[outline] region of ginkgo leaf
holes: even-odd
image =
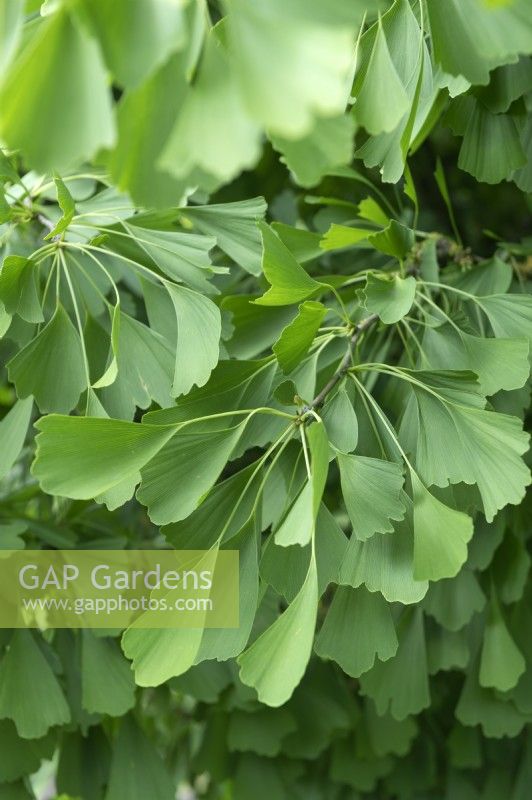
[[[518,128],[513,118],[507,114],[492,114],[478,103],[474,107],[468,122],[459,156],[458,166],[465,171],[473,175],[477,180],[492,184],[498,183],[511,175],[516,170],[526,164],[527,159],[521,144]]]
[[[480,726],[484,735],[493,738],[500,738],[504,736],[516,737],[525,725],[527,720],[516,708],[515,705],[491,689],[483,688],[479,682],[479,657],[467,671],[464,684],[455,711],[456,718],[465,726]]]
[[[469,370],[478,374],[482,392],[489,396],[501,390],[508,391],[522,387],[526,382],[530,373],[529,354],[529,342],[525,339],[484,338],[472,335],[448,325],[435,328],[427,328],[423,338],[423,347],[430,364],[434,369],[458,369]]]
[[[350,227],[333,223],[320,242],[320,247],[324,250],[333,250],[356,245],[367,240],[368,236],[374,233],[374,229],[370,228],[354,227]]]
[[[20,453],[22,449],[28,428],[33,407],[33,398],[30,397],[24,400],[17,401],[10,410],[0,422],[0,440],[2,444],[2,461],[0,464],[0,479],[4,477],[8,474]]]
[[[173,303],[177,319],[177,341],[176,358],[172,393],[176,396],[188,393],[193,385],[202,386],[207,382],[212,371],[218,362],[219,354],[219,343],[221,331],[221,321],[219,309],[211,300],[192,290],[173,284],[165,284]]]
[[[493,295],[481,297],[476,300],[477,303],[487,316],[493,329],[495,336],[505,338],[517,338],[526,335],[532,344],[532,297],[527,294],[514,294],[510,295],[500,294]]]
[[[455,632],[463,629],[471,620],[474,614],[482,611],[486,602],[485,596],[472,569],[463,568],[454,579],[440,580],[430,585],[429,590],[423,601],[423,607],[427,614],[431,615],[441,626],[450,631]]]
[[[363,674],[360,680],[362,693],[372,698],[380,715],[389,711],[396,720],[404,720],[408,715],[418,713],[430,705],[425,635],[424,631],[423,612],[418,608],[410,608],[403,611],[397,627],[397,633],[399,644],[396,655],[386,661],[377,661],[371,670]]]
[[[3,757],[0,767],[0,781],[10,783],[26,775],[36,772],[40,766],[41,760],[52,757],[54,746],[53,737],[47,736],[41,739],[24,739],[18,736],[14,724],[8,720],[0,721],[0,741]]]
[[[504,692],[515,687],[526,667],[526,663],[523,655],[512,638],[504,621],[499,604],[492,589],[492,594],[485,626],[480,661],[479,682],[481,687],[497,689]]]
[[[414,301],[416,290],[416,281],[412,276],[405,278],[374,273],[369,275],[364,291],[365,305],[370,313],[376,313],[385,324],[395,324],[410,311]]]
[[[190,85],[182,101],[180,112],[159,160],[159,166],[177,177],[184,177],[193,170],[198,168],[222,181],[230,180],[243,169],[251,167],[259,157],[259,128],[247,113],[234,79],[232,65],[217,34],[217,29],[213,28],[207,36],[202,57],[194,83]],[[212,120],[217,120],[216,125],[212,125]]]
[[[395,220],[391,220],[387,228],[382,231],[373,232],[367,237],[369,242],[373,247],[387,255],[392,256],[401,260],[405,257],[414,245],[415,238],[412,230]],[[406,295],[412,292],[412,284],[407,282],[411,279],[406,279],[405,283],[409,290],[404,289]]]
[[[137,408],[148,408],[153,400],[163,407],[171,405],[173,401],[171,393],[172,377],[175,361],[175,353],[164,337],[151,328],[120,310],[120,319],[117,323],[118,333],[116,345],[118,374],[113,382],[99,390],[98,395],[105,409],[110,416],[122,419],[132,419]]]
[[[335,660],[347,674],[356,678],[371,669],[376,659],[384,661],[396,654],[398,644],[394,625],[389,606],[381,595],[369,592],[363,587],[356,589],[338,586],[322,627],[316,639],[315,650],[320,657]]]
[[[284,329],[279,338],[272,348],[284,373],[287,374],[294,370],[307,353],[327,311],[323,304],[313,301],[306,301],[300,305],[298,314],[292,322]]]
[[[110,92],[104,67],[97,44],[91,37],[85,35],[79,21],[69,8],[62,6],[43,20],[29,47],[24,48],[5,73],[0,90],[0,104],[2,111],[0,122],[0,136],[13,149],[23,148],[29,161],[39,170],[62,170],[93,156],[99,148],[113,146],[115,135]]]
[[[513,61],[513,56],[527,49],[526,41],[531,29],[531,20],[526,0],[516,0],[515,4],[487,2],[483,3],[478,0],[451,0],[444,6],[436,0],[429,0],[427,5],[436,63],[441,64],[444,70],[452,75],[461,75],[474,84],[487,84],[489,79],[489,71],[499,64]]]
[[[305,580],[312,553],[312,543],[302,547],[298,544],[287,547],[277,546],[272,536],[263,551],[260,563],[260,573],[264,580],[289,602],[294,599]],[[332,515],[322,503],[316,521],[314,545],[315,549],[318,579],[318,591],[321,598],[330,583],[337,581],[339,569],[345,554],[347,542],[345,535]]]
[[[450,483],[477,484],[487,519],[491,521],[497,511],[509,503],[520,503],[530,479],[530,472],[520,457],[528,448],[528,436],[522,429],[521,421],[517,418],[483,409],[477,405],[467,405],[468,401],[476,404],[475,395],[468,390],[461,401],[458,393],[454,395],[439,380],[438,373],[416,372],[413,387],[417,409],[417,429],[416,460],[417,470],[426,485],[446,486]],[[403,435],[414,419],[405,417],[402,427]],[[468,373],[454,373],[463,375],[465,387]],[[445,380],[446,373],[440,373]]]
[[[174,281],[183,282],[193,289],[207,293],[215,292],[209,281],[213,274],[211,259],[209,253],[217,243],[213,237],[176,231],[154,230],[141,224],[142,220],[138,220],[135,225],[125,221],[123,225],[133,238],[133,243],[140,252],[144,251],[152,262],[166,275]],[[114,248],[120,251],[124,248],[124,240],[111,237]]]
[[[411,473],[414,505],[413,519],[414,523],[414,577],[418,580],[429,580],[436,581],[446,578],[454,577],[460,570],[467,558],[467,545],[473,534],[473,520],[462,512],[453,509],[439,501],[423,484],[415,473]]]
[[[206,628],[203,633],[200,646],[195,661],[199,663],[206,659],[216,659],[221,662],[237,657],[245,648],[251,635],[259,601],[259,580],[257,519],[251,514],[235,536],[227,536],[228,541],[220,547],[221,552],[226,549],[238,552],[239,568],[239,623],[237,628],[231,629],[224,629]]]
[[[53,316],[40,333],[13,357],[7,364],[9,377],[16,387],[18,396],[23,399],[33,394],[41,412],[68,412],[76,405],[83,390],[87,388],[87,380],[83,367],[83,356],[79,334],[62,306],[58,306]]]
[[[302,139],[284,139],[278,136],[272,136],[272,144],[282,155],[282,159],[294,174],[298,183],[305,187],[315,186],[330,169],[340,165],[349,163],[352,159],[353,141],[355,126],[353,118],[344,114],[337,117],[317,119],[309,134]]]
[[[62,690],[47,660],[30,631],[17,629],[13,634],[9,647],[0,662],[0,719],[11,719],[15,723],[19,735],[27,739],[36,739],[44,736],[52,726],[63,725],[70,721],[70,712]]]
[[[62,212],[62,216],[55,226],[44,238],[46,240],[52,239],[66,230],[72,221],[76,210],[75,203],[67,186],[58,174],[53,177],[57,193],[58,204]]]
[[[261,270],[261,237],[256,223],[263,219],[266,211],[266,203],[261,196],[253,199],[220,204],[211,204],[204,206],[188,206],[181,209],[182,215],[204,234],[215,237],[219,247],[247,271],[254,275],[259,275]]]
[[[50,415],[39,420],[36,425],[40,432],[37,437],[37,456],[33,466],[33,473],[41,483],[44,491],[64,496],[87,499],[98,495],[114,487],[128,477],[140,478],[139,469],[152,458],[175,433],[175,428],[170,427],[143,425],[117,420]],[[63,444],[60,451],[56,447],[57,436]]]
[[[283,739],[297,727],[296,719],[284,708],[279,709],[265,709],[252,713],[236,710],[230,717],[228,733],[228,745],[230,750],[243,752],[250,751],[272,758],[281,752]]]
[[[106,795],[106,800],[138,800],[150,796],[157,800],[174,800],[176,792],[175,783],[159,753],[150,739],[145,735],[131,716],[127,716],[121,723],[115,745]]]
[[[408,97],[391,58],[381,20],[380,20],[364,78],[356,97],[354,112],[357,122],[373,135],[394,130],[408,108]]]
[[[112,716],[122,716],[135,705],[135,685],[132,672],[128,663],[124,658],[114,641],[95,636],[89,631],[84,631],[82,645],[82,705],[88,712],[95,713],[108,714]]]
[[[18,256],[9,256],[4,259],[0,273],[0,298],[8,314],[18,314],[22,319],[32,323],[39,323],[44,321],[40,300],[38,295],[37,282],[38,267],[32,260]]]
[[[412,527],[411,510],[405,520],[396,524],[393,534],[383,535],[376,534],[366,541],[361,542],[351,537],[339,575],[339,583],[357,588],[363,584],[371,592],[380,592],[388,602],[399,602],[403,604],[417,603],[427,594],[428,582],[414,579],[413,550],[414,545]]]
[[[23,24],[23,10],[20,4],[17,0],[7,0],[3,7],[1,12],[0,31],[0,67],[3,73],[16,50],[22,30]]]
[[[403,470],[399,464],[357,455],[348,455],[338,452],[337,457],[340,470],[342,493],[353,528],[353,538],[364,542],[376,533],[390,533],[394,528],[392,521],[402,520],[405,515],[405,507],[401,497],[404,480]]]
[[[321,415],[326,428],[329,440],[333,446],[344,453],[349,453],[356,448],[358,440],[358,419],[352,403],[345,389],[343,387],[324,405]]]
[[[198,433],[178,432],[164,444],[154,456],[142,467],[142,481],[137,493],[138,500],[148,506],[149,515],[153,522],[160,526],[186,518],[198,505],[201,499],[216,481],[230,457],[247,423],[246,419],[238,425],[216,432]],[[152,426],[147,427],[157,430],[167,431],[167,426]]]
[[[310,467],[310,474],[287,514],[275,532],[275,540],[276,544],[286,547],[297,544],[305,547],[314,537],[315,525],[324,489],[329,467],[329,448],[326,430],[322,422],[318,422],[310,426],[305,436],[308,440],[311,458]]]
[[[119,83],[129,88],[135,87],[168,58],[171,53],[182,45],[184,32],[182,8],[180,4],[161,0],[140,0],[132,4],[127,0],[118,0],[110,6],[105,0],[82,0],[95,30],[107,64]],[[131,52],[135,52],[135,58],[131,58]]]
[[[298,594],[281,616],[237,659],[240,666],[240,679],[244,684],[254,687],[261,702],[274,707],[281,706],[288,700],[303,677],[311,652],[317,613],[318,593],[316,561],[312,557],[306,579]]]
[[[427,649],[428,671],[431,676],[443,671],[458,670],[465,670],[469,664],[470,654],[466,630],[451,632],[443,628],[431,627],[427,637]]]
[[[263,254],[262,267],[264,274],[271,286],[266,293],[255,301],[258,305],[275,306],[290,305],[306,299],[313,295],[321,288],[321,284],[316,281],[300,266],[286,246],[267,224],[259,223],[263,246]]]
[[[135,681],[138,686],[147,687],[158,686],[173,677],[183,674],[194,664],[201,642],[203,630],[182,628],[170,629],[151,629],[131,626],[124,633],[122,637],[122,648],[126,656],[132,660],[132,667],[135,673]]]
[[[249,113],[274,134],[291,139],[301,138],[312,129],[315,117],[330,117],[343,112],[347,101],[347,83],[352,64],[354,39],[364,11],[359,4],[353,8],[353,22],[346,21],[344,9],[337,4],[325,17],[318,0],[303,4],[296,0],[271,0],[256,7],[239,0],[230,4],[227,20],[229,41],[236,60],[236,77]]]

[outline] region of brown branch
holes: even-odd
[[[361,335],[374,325],[379,319],[378,314],[372,314],[360,323],[356,325],[355,329],[349,340],[349,345],[347,351],[337,369],[324,387],[305,410],[315,409],[321,406],[329,394],[344,376],[351,366],[353,349]]]

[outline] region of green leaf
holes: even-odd
[[[316,521],[327,477],[329,464],[329,447],[326,431],[322,422],[317,422],[309,427],[305,435],[308,440],[311,458],[309,479],[303,486],[286,516],[275,532],[275,542],[282,547],[286,547],[297,544],[303,547],[313,540]]]
[[[11,149],[22,148],[28,161],[38,170],[63,172],[75,163],[90,159],[100,148],[113,146],[115,136],[110,94],[105,71],[96,42],[85,34],[77,18],[66,7],[62,6],[42,21],[28,46],[24,47],[3,77],[0,92],[0,136]]]
[[[402,489],[404,481],[403,469],[399,464],[363,456],[338,453],[337,458],[340,470],[342,492],[350,520],[353,527],[353,537],[360,541],[365,541],[377,533],[390,533],[394,528],[392,521],[404,520],[405,508],[402,498]]]
[[[118,327],[117,356],[118,373],[113,383],[99,390],[99,398],[110,416],[125,419],[132,419],[137,408],[148,408],[153,400],[163,407],[172,405],[171,386],[176,355],[162,335],[120,310]]]
[[[156,525],[163,525],[186,518],[199,504],[203,496],[215,483],[243,433],[248,420],[244,420],[239,425],[216,432],[192,433],[186,430],[177,433],[142,467],[142,481],[137,493],[138,500],[148,506],[149,517]],[[167,426],[146,426],[163,432],[167,431]]]
[[[135,672],[135,681],[138,686],[147,687],[158,686],[173,677],[183,674],[194,664],[201,642],[203,629],[153,629],[137,628],[132,626],[126,630],[122,637],[122,648],[126,656],[132,660],[132,667]]]
[[[352,21],[346,20],[345,7],[337,3],[324,15],[322,5],[316,0],[303,4],[296,0],[270,0],[266,3],[251,5],[243,0],[229,3],[227,20],[229,43],[236,62],[235,76],[249,113],[272,133],[292,140],[301,138],[311,131],[316,117],[331,117],[344,112],[348,96],[347,86],[352,65],[354,40],[364,9],[358,4],[352,8]]]
[[[228,736],[228,746],[231,751],[245,752],[249,751],[272,758],[280,753],[284,737],[296,729],[297,724],[294,718],[286,709],[281,709],[263,709],[250,713],[238,710],[232,713],[229,723]]]
[[[271,306],[291,305],[306,299],[321,289],[322,285],[309,276],[305,270],[300,266],[288,249],[270,227],[264,223],[259,223],[263,246],[263,254],[262,267],[264,274],[271,286],[266,293],[254,302],[260,305]]]
[[[274,538],[270,537],[264,549],[260,564],[260,576],[289,602],[294,599],[304,582],[310,564],[312,547],[310,543],[305,547],[294,545],[290,547],[281,547],[275,544]],[[315,547],[318,577],[318,591],[320,598],[330,583],[337,581],[339,568],[346,550],[347,539],[328,509],[322,503],[316,522]]]
[[[21,451],[25,440],[31,416],[33,405],[33,398],[17,401],[10,410],[0,422],[0,441],[2,444],[2,461],[0,464],[0,479],[5,477],[10,471]]]
[[[366,69],[364,78],[356,97],[354,112],[357,122],[365,128],[369,134],[375,135],[385,132],[390,132],[395,128],[408,109],[408,97],[392,60],[381,21],[379,20],[372,51]]]
[[[16,520],[15,521],[6,523],[0,523],[0,550],[20,550],[25,549],[25,541],[21,538],[28,528],[27,522]]]
[[[526,664],[524,657],[512,638],[504,620],[493,589],[485,627],[481,654],[479,678],[480,687],[491,688],[504,692],[515,687],[521,675],[525,672]]]
[[[522,387],[526,382],[530,374],[529,353],[529,342],[525,339],[484,338],[466,333],[450,325],[444,325],[437,328],[426,328],[423,340],[423,347],[431,367],[438,369],[470,370],[478,375],[482,392],[486,395],[492,395],[501,390],[508,391]]]
[[[344,248],[364,242],[374,231],[372,228],[366,229],[367,228],[350,227],[333,223],[320,242],[320,247],[325,251]]]
[[[372,698],[375,703],[378,714],[383,715],[388,711],[397,720],[403,720],[411,714],[416,714],[429,706],[430,701],[423,613],[418,607],[403,611],[397,629],[399,644],[396,655],[385,662],[377,661],[373,668],[361,677],[360,682],[362,693]]]
[[[406,519],[396,525],[393,533],[388,535],[375,535],[363,542],[351,537],[345,558],[340,570],[339,583],[357,588],[363,584],[371,592],[380,592],[388,602],[399,602],[405,604],[418,603],[428,591],[428,582],[415,580],[413,572],[413,538],[411,512],[410,510]],[[405,497],[405,504],[409,500]]]
[[[76,211],[75,203],[66,185],[59,175],[54,175],[54,182],[56,187],[58,204],[62,212],[62,216],[55,226],[43,239],[49,240],[66,231],[73,219]]]
[[[135,87],[167,59],[169,55],[183,44],[183,15],[181,5],[167,0],[137,0],[133,4],[128,0],[116,0],[111,5],[104,0],[82,0],[97,35],[98,40],[108,66],[120,84],[129,88]]]
[[[306,301],[300,305],[298,313],[292,322],[284,329],[279,338],[272,348],[284,373],[288,374],[295,369],[307,353],[319,329],[327,310],[321,303],[314,301]]]
[[[412,248],[415,242],[415,237],[413,231],[395,220],[391,220],[390,224],[382,231],[368,235],[368,242],[377,250],[400,260],[404,259]],[[408,284],[410,294],[412,290],[411,284]]]
[[[227,181],[237,176],[241,170],[252,167],[258,159],[260,152],[259,128],[247,113],[234,80],[231,62],[218,38],[217,29],[213,28],[207,37],[198,71],[183,100],[175,125],[163,150],[157,165],[178,177],[186,177],[192,170],[199,169],[221,181]]]
[[[372,749],[380,757],[391,755],[405,756],[411,750],[412,742],[418,732],[418,727],[416,721],[409,717],[398,722],[392,715],[378,715],[373,702],[365,702],[365,718]]]
[[[527,160],[522,147],[517,124],[510,115],[500,114],[493,115],[479,104],[475,104],[468,122],[458,160],[459,167],[474,176],[477,180],[492,184],[496,184],[509,177],[514,171],[525,165]]]
[[[294,600],[281,615],[238,659],[240,667],[240,678],[243,683],[255,689],[261,702],[274,707],[281,706],[288,700],[303,677],[311,652],[317,613],[318,591],[316,561],[313,557],[304,583]]]
[[[37,739],[45,735],[52,726],[63,725],[70,721],[70,712],[61,688],[47,660],[30,631],[17,629],[13,634],[10,644],[0,663],[0,719],[11,719],[15,723],[19,736],[28,739]]]
[[[452,632],[462,630],[471,620],[474,614],[481,612],[484,608],[486,599],[472,570],[463,568],[454,579],[447,579],[431,584],[428,592],[423,601],[423,607],[426,613],[430,615],[437,621],[439,625]]]
[[[495,294],[478,298],[477,303],[487,316],[494,332],[495,336],[505,338],[519,338],[526,334],[532,347],[532,296],[527,294]]]
[[[435,61],[440,64],[445,72],[455,76],[462,75],[472,84],[487,84],[489,80],[489,71],[500,64],[511,62],[518,53],[528,51],[528,44],[532,23],[529,4],[524,0],[516,0],[511,4],[488,8],[478,0],[450,0],[444,5],[438,0],[430,0],[427,4]]]
[[[364,290],[364,302],[368,312],[377,314],[384,324],[395,324],[409,312],[413,304],[416,292],[416,280],[412,277],[402,278],[398,276],[390,276],[375,273],[368,275],[366,286]]]
[[[176,432],[174,427],[143,425],[117,420],[50,415],[39,420],[35,425],[41,433],[36,437],[37,453],[32,470],[45,492],[78,499],[90,499],[112,488],[130,477],[136,484],[140,478],[140,468],[150,460]],[[62,447],[56,447],[59,440]]]
[[[0,744],[3,756],[0,768],[0,782],[11,782],[38,771],[42,759],[52,757],[54,746],[52,737],[46,737],[42,739],[24,739],[18,736],[15,726],[10,720],[0,721]]]
[[[7,67],[17,47],[22,29],[23,19],[23,8],[19,0],[7,0],[2,5],[0,12],[0,69],[3,73]]]
[[[417,420],[412,430],[417,430],[417,442],[415,446],[417,470],[426,486],[445,486],[458,483],[477,484],[488,521],[492,520],[497,511],[509,503],[520,503],[530,479],[530,472],[520,457],[528,448],[528,435],[522,431],[521,421],[517,418],[483,409],[472,390],[471,373],[431,373],[418,371],[410,373],[416,382],[413,387],[417,409]],[[403,421],[402,430],[406,435],[408,414]]]
[[[312,187],[319,183],[326,174],[333,168],[350,162],[352,158],[355,127],[354,121],[352,117],[343,114],[336,117],[317,119],[310,133],[302,139],[285,139],[279,136],[272,136],[272,144],[282,155],[282,160],[293,173],[299,185],[306,187]]]
[[[261,271],[261,240],[257,222],[265,217],[266,205],[264,198],[257,197],[247,200],[202,206],[188,206],[181,209],[182,215],[186,220],[190,220],[194,227],[204,234],[215,237],[220,248],[238,264],[253,275],[259,275]]]
[[[141,224],[142,220],[138,220],[135,225],[125,221],[123,225],[133,239],[129,241],[111,235],[112,247],[120,252],[124,250],[127,255],[137,255],[142,264],[143,256],[148,255],[149,265],[154,264],[173,281],[182,282],[199,291],[212,294],[216,291],[209,282],[214,272],[209,254],[217,242],[213,237],[176,231],[155,230]],[[130,247],[125,249],[125,240]],[[131,252],[131,245],[136,252]]]
[[[17,353],[7,364],[9,379],[15,384],[18,397],[23,398],[33,395],[41,412],[68,412],[76,405],[83,390],[88,387],[83,367],[83,356],[79,334],[64,309],[60,304],[51,319],[35,338]]]
[[[118,141],[107,162],[114,183],[123,191],[128,191],[135,202],[146,207],[166,207],[181,202],[186,193],[188,181],[171,175],[157,165],[157,160],[172,128],[188,85],[186,80],[187,60],[185,52],[172,57],[149,78],[137,88],[124,93],[117,108]],[[157,125],[152,123],[156,117]]]
[[[248,642],[256,616],[259,596],[257,520],[251,515],[235,536],[226,535],[226,541],[220,549],[238,550],[239,566],[239,626],[234,629],[218,629],[208,628],[204,630],[200,648],[196,657],[196,663],[209,659],[215,658],[220,661],[225,661],[236,657],[243,651]],[[250,505],[255,499],[254,493],[250,492],[248,503],[242,502],[242,508]],[[221,517],[221,508],[217,507],[216,512],[221,518],[220,521],[227,522],[228,517]],[[244,515],[240,507],[234,516],[233,521]]]
[[[176,786],[162,759],[154,745],[141,730],[131,716],[127,716],[121,724],[115,744],[108,786],[105,800],[141,800],[148,797],[158,800],[175,800]]]
[[[20,256],[9,256],[4,259],[0,275],[0,299],[3,303],[8,314],[17,314],[23,319],[31,323],[39,323],[44,321],[42,310],[38,293],[38,281],[37,277],[38,267],[31,259],[27,259]]]
[[[349,453],[356,448],[358,440],[358,420],[354,408],[345,388],[342,387],[324,406],[321,415],[326,428],[328,437],[331,444],[343,453]]]
[[[384,662],[396,654],[398,643],[394,625],[389,606],[379,594],[371,593],[364,588],[355,589],[338,586],[322,627],[316,639],[315,650],[319,657],[336,661],[345,673],[356,679],[373,667],[376,658]]]
[[[91,713],[107,714],[111,716],[122,716],[135,705],[135,686],[132,670],[114,641],[96,636],[90,631],[83,631],[81,668],[82,672],[82,704],[84,709]]]
[[[200,294],[187,288],[167,283],[166,287],[173,303],[177,319],[177,344],[175,368],[172,389],[172,395],[187,394],[194,385],[201,387],[207,382],[212,371],[218,362],[219,354],[219,343],[221,332],[221,319],[219,309],[212,301]]]
[[[491,738],[500,738],[504,736],[516,737],[525,725],[527,720],[516,708],[514,704],[492,690],[481,687],[478,678],[479,662],[478,658],[476,663],[467,670],[464,684],[455,711],[456,718],[465,726],[480,726],[484,735]]]
[[[428,580],[435,581],[456,576],[467,559],[467,545],[473,534],[473,520],[465,514],[448,507],[431,494],[419,479],[415,473],[411,473],[414,504],[414,577],[418,580]]]

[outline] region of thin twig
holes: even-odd
[[[356,326],[355,330],[349,340],[349,345],[347,351],[335,372],[320,392],[311,402],[306,410],[314,409],[320,407],[324,402],[328,395],[345,375],[351,365],[353,349],[361,335],[377,322],[379,318],[377,314],[372,314]]]

